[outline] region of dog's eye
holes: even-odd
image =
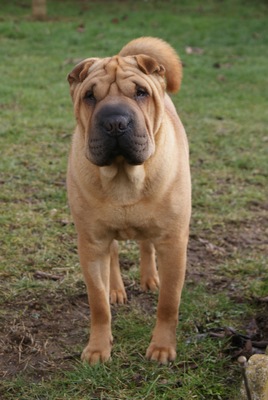
[[[146,89],[141,87],[137,87],[136,90],[136,98],[140,99],[148,96],[149,95]]]
[[[96,99],[92,90],[90,90],[86,92],[84,98],[86,101],[91,102],[95,102],[96,100]]]

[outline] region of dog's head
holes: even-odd
[[[164,94],[166,89],[171,92],[175,92],[179,89],[181,78],[181,64],[174,50],[166,43],[159,39],[153,38],[141,38],[131,42],[123,48],[117,56],[102,59],[96,58],[87,59],[78,64],[68,76],[71,94],[73,99],[76,118],[81,132],[84,136],[85,149],[87,158],[94,164],[100,166],[106,166],[123,157],[128,164],[137,165],[144,163],[155,152],[155,137],[161,125],[164,109]]]

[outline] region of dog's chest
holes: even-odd
[[[143,240],[159,236],[162,230],[158,220],[155,216],[143,210],[130,209],[125,210],[121,209],[111,215],[106,222],[108,230],[112,231],[114,239],[119,240]]]
[[[159,205],[146,187],[144,166],[133,166],[124,164],[119,166],[117,165],[101,169],[101,177],[103,196],[107,199],[99,209],[98,216],[98,228],[103,229],[107,232],[112,232],[113,238],[119,240],[130,240],[128,239],[141,240],[148,239],[159,236],[163,230],[162,221],[159,211]]]

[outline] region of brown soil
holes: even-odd
[[[226,276],[221,276],[218,270],[217,266],[223,263],[228,259],[232,258],[238,254],[241,254],[241,259],[252,253],[260,252],[264,254],[268,252],[268,215],[259,217],[252,221],[244,221],[242,225],[235,222],[231,223],[227,226],[217,226],[211,231],[203,231],[202,236],[190,235],[190,240],[188,248],[188,263],[187,272],[188,280],[196,281],[201,279],[205,280],[211,289],[224,288],[228,288],[232,293],[232,287],[233,277],[228,279]]]
[[[0,355],[1,359],[0,370],[0,376],[4,379],[10,378],[22,371],[25,377],[30,376],[32,381],[38,381],[44,377],[58,370],[70,369],[80,357],[80,353],[76,347],[87,342],[89,312],[85,286],[79,282],[72,295],[61,290],[50,292],[35,293],[34,298],[32,292],[25,292],[11,301],[6,301],[2,306],[0,337]],[[261,217],[253,222],[246,222],[241,225],[234,223],[224,227],[215,227],[213,231],[202,232],[202,237],[194,235],[190,236],[187,278],[187,282],[205,281],[209,290],[226,289],[233,297],[232,286],[232,279],[225,276],[220,276],[217,270],[217,266],[238,252],[248,254],[254,249],[264,253],[268,243],[267,218]],[[137,283],[131,284],[126,283],[129,301],[133,306],[140,305],[145,312],[150,312],[152,308],[151,295],[141,291]],[[255,319],[261,337],[268,340],[267,302]],[[123,270],[132,267],[125,260],[122,264]],[[111,311],[116,315],[116,306]]]

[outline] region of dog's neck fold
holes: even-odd
[[[145,186],[145,177],[146,177],[144,165],[136,165],[138,166],[131,165],[125,162],[121,162],[119,163],[113,163],[112,165],[99,168],[100,174],[101,183],[104,191],[109,191],[111,197],[114,197],[114,200],[119,200],[123,205],[132,204],[140,200],[143,195],[144,190]]]

